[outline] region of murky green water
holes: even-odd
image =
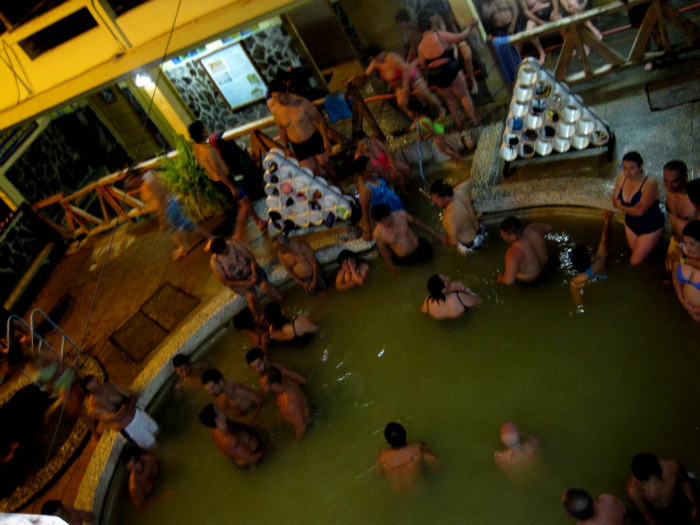
[[[160,456],[164,468],[152,504],[137,516],[126,497],[123,478],[116,476],[111,524],[329,524],[401,524],[550,525],[571,523],[562,510],[558,497],[568,486],[583,486],[593,493],[612,492],[622,497],[632,455],[645,450],[680,458],[689,469],[700,469],[700,388],[700,329],[677,303],[672,287],[663,285],[656,264],[630,270],[621,226],[614,226],[607,280],[590,285],[585,297],[586,313],[575,313],[568,291],[568,274],[563,269],[543,287],[506,287],[494,284],[495,273],[502,267],[505,244],[497,237],[477,256],[467,259],[441,248],[433,264],[404,269],[391,277],[380,261],[374,261],[365,288],[339,293],[328,291],[312,297],[287,290],[286,311],[308,313],[323,329],[307,347],[273,349],[272,356],[308,377],[305,391],[316,412],[307,435],[296,443],[288,426],[279,420],[271,436],[272,449],[260,464],[247,470],[236,469],[216,448],[195,415],[209,399],[204,393],[168,398],[154,413],[162,425]],[[424,491],[410,496],[395,495],[379,476],[373,461],[383,445],[383,425],[392,420],[404,423],[410,440],[428,441],[443,465],[429,475]],[[486,298],[484,304],[460,320],[438,323],[418,313],[428,275],[437,270],[465,283]],[[499,447],[498,428],[504,420],[517,421],[525,435],[538,435],[542,446],[542,462],[526,480],[510,480],[492,463],[492,452]],[[248,340],[227,330],[206,357],[229,377],[257,387],[257,377],[243,362]],[[596,246],[601,221],[558,214],[536,217],[553,223],[559,247],[572,247],[572,240]],[[274,418],[274,399],[266,416]]]

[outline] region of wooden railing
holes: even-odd
[[[554,72],[557,81],[563,80],[572,83],[608,75],[624,68],[697,46],[700,42],[700,32],[691,21],[670,6],[663,0],[631,0],[627,2],[619,1],[544,25],[531,30],[518,33],[510,37],[510,44],[523,43],[534,38],[556,33],[562,33],[564,40]],[[637,32],[630,48],[625,57],[603,40],[598,40],[584,24],[617,12],[626,11],[643,4],[650,4],[643,21]],[[668,37],[668,24],[675,26],[686,37],[684,42],[672,45]],[[658,27],[662,49],[653,52],[646,49],[655,27]],[[587,53],[586,47],[604,59],[605,64],[594,69]],[[581,64],[582,70],[567,76],[575,53]]]
[[[134,195],[138,194],[140,188],[124,189],[129,170],[123,170],[104,177],[69,195],[62,193],[57,194],[35,203],[31,207],[38,212],[51,206],[61,205],[65,214],[65,224],[61,224],[42,216],[47,223],[67,239],[82,235],[93,236],[110,229],[118,224],[133,220],[152,211],[146,209],[144,203]],[[231,140],[248,135],[251,156],[258,165],[273,146],[281,149],[281,145],[262,131],[276,124],[272,115],[227,131],[223,135],[224,140]],[[349,85],[348,92],[355,102],[353,106],[353,134],[361,126],[363,118],[367,118],[372,134],[383,139],[384,136],[358,91]],[[177,156],[177,151],[172,151],[166,155],[150,159],[135,166],[133,171],[140,172],[156,167],[165,158]],[[323,103],[323,98],[314,102],[318,106]],[[95,200],[99,208],[99,213],[95,212]],[[88,211],[88,207],[94,211]]]

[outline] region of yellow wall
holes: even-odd
[[[171,55],[226,33],[308,1],[304,0],[182,0],[176,19],[178,0],[151,0],[127,12],[115,20],[110,20],[111,10],[102,7],[100,0],[71,0],[12,32],[0,36],[3,46],[11,60],[12,68],[0,61],[0,129],[4,129],[130,74],[136,69],[159,63],[164,54]],[[99,26],[31,60],[17,43],[66,15],[83,7],[90,7]],[[175,23],[172,39],[168,42],[174,19]]]

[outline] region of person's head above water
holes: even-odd
[[[663,167],[663,182],[667,189],[672,192],[682,192],[685,188],[688,177],[687,166],[682,160],[673,160],[666,163]]]
[[[264,316],[267,321],[276,329],[280,329],[286,324],[290,322],[290,319],[285,316],[284,315],[279,304],[274,302],[271,302],[266,305],[264,309]]]
[[[253,330],[256,324],[251,311],[246,305],[240,312],[233,316],[232,321],[233,326],[237,330]]]
[[[648,453],[640,453],[633,457],[631,464],[632,473],[635,478],[643,482],[648,480],[653,476],[661,478],[662,474],[662,469],[658,459],[654,454]]]
[[[453,188],[448,184],[441,179],[437,179],[431,184],[430,189],[430,193],[437,195],[440,197],[452,197],[454,194]]]
[[[632,151],[625,154],[622,159],[623,162],[627,161],[630,162],[634,162],[639,167],[643,166],[643,161],[642,157],[639,153],[635,151]]]
[[[589,250],[586,246],[582,245],[576,245],[570,254],[570,260],[573,268],[576,272],[581,273],[585,272],[589,268],[591,267],[591,255]]]
[[[347,249],[343,249],[337,256],[337,263],[341,266],[344,261],[351,259],[356,263],[360,262],[361,258],[353,251]]]
[[[503,444],[509,448],[517,448],[521,443],[521,435],[519,429],[515,423],[511,422],[506,422],[501,425],[500,430],[500,439]]]
[[[700,220],[693,220],[688,222],[682,230],[682,234],[684,238],[684,250],[686,254],[692,257],[698,257],[700,254]]]
[[[216,411],[214,405],[210,403],[201,410],[199,414],[199,421],[205,426],[212,428],[216,428]]]
[[[249,365],[258,359],[263,360],[265,359],[265,355],[262,350],[263,349],[257,348],[253,348],[247,352],[245,356],[246,362]]]
[[[391,422],[386,425],[384,432],[384,435],[387,442],[392,448],[397,448],[401,447],[406,446],[406,431],[404,427],[400,424],[395,422]]]
[[[524,228],[522,223],[517,217],[513,216],[509,216],[502,221],[500,225],[500,230],[502,238],[504,234],[509,237],[519,238],[523,234]]]
[[[593,517],[595,513],[594,501],[591,495],[586,490],[579,488],[570,488],[562,495],[562,502],[565,508],[571,516],[579,520],[586,521]]]
[[[427,287],[431,298],[436,300],[441,301],[445,299],[444,288],[445,290],[445,283],[442,276],[438,274],[434,274],[427,280]]]
[[[207,369],[202,375],[201,381],[203,386],[205,386],[210,383],[217,384],[223,380],[223,376],[219,370],[213,369]]]
[[[418,14],[417,25],[419,31],[424,32],[429,31],[433,29],[432,25],[432,17],[433,13],[428,11],[422,11]]]
[[[175,369],[186,366],[190,363],[190,359],[188,355],[182,354],[176,354],[172,359],[172,365]]]
[[[372,220],[376,222],[380,222],[384,219],[390,216],[391,211],[388,205],[384,204],[379,204],[372,206],[371,212],[371,216]]]

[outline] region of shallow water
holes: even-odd
[[[162,427],[159,455],[163,469],[152,503],[138,516],[128,501],[121,472],[115,476],[110,524],[213,524],[237,522],[248,524],[366,523],[509,525],[572,524],[560,505],[560,494],[570,486],[583,486],[593,493],[610,492],[622,497],[631,457],[642,450],[678,457],[690,469],[700,469],[700,388],[699,326],[691,321],[676,299],[672,287],[663,284],[656,263],[629,270],[622,227],[614,225],[607,279],[590,285],[585,296],[585,312],[575,312],[568,290],[570,270],[562,269],[544,285],[505,287],[494,282],[506,248],[492,223],[492,243],[468,260],[439,247],[433,264],[401,269],[399,275],[389,275],[381,261],[374,261],[365,287],[344,292],[327,291],[311,297],[287,287],[284,308],[289,314],[304,312],[319,322],[322,331],[306,347],[274,347],[271,356],[308,377],[304,390],[314,408],[313,423],[302,440],[295,442],[290,428],[277,417],[272,398],[264,418],[275,423],[269,454],[254,468],[238,470],[216,448],[195,415],[210,400],[204,392],[167,397],[154,412]],[[400,496],[392,492],[375,468],[376,453],[384,446],[383,429],[388,421],[399,421],[407,428],[409,440],[427,441],[442,462],[418,493]],[[436,271],[453,276],[484,297],[485,303],[459,320],[438,323],[418,312],[428,276]],[[508,478],[493,464],[492,453],[499,447],[498,428],[506,420],[516,421],[525,435],[538,435],[542,446],[541,463],[524,478]],[[219,367],[226,377],[257,387],[257,378],[243,361],[250,342],[239,334],[226,329],[203,359]],[[575,241],[596,247],[602,220],[558,214],[534,216],[555,226],[550,244],[570,249]]]

